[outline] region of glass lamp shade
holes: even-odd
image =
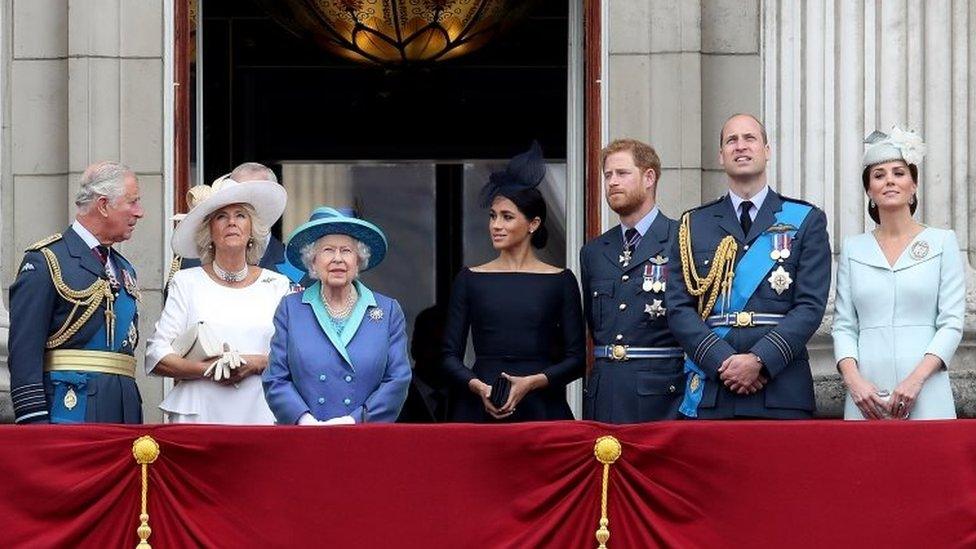
[[[382,65],[402,65],[430,63],[458,57],[481,47],[514,21],[523,16],[532,2],[528,0],[260,0],[261,5],[284,27],[298,36],[312,40],[333,53],[358,62]]]

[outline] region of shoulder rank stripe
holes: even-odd
[[[35,251],[45,247],[61,239],[63,234],[59,233],[55,233],[28,246],[24,251]]]

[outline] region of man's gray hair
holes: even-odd
[[[300,250],[302,262],[310,278],[318,280],[320,277],[314,270],[314,262],[319,250],[321,241],[329,235],[324,235],[315,241],[305,245]],[[350,237],[356,244],[356,248],[358,259],[358,269],[360,273],[368,267],[371,255],[371,251],[368,245],[357,239]]]
[[[255,162],[244,162],[233,169],[230,174],[230,178],[237,182],[260,181],[269,181],[277,183],[278,179],[273,170],[262,164]]]
[[[88,166],[80,178],[78,191],[75,198],[75,204],[79,212],[87,213],[95,201],[100,197],[107,197],[110,202],[114,202],[124,194],[124,182],[126,175],[135,173],[127,166],[116,161],[105,161]]]

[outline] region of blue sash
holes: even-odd
[[[89,378],[87,374],[82,372],[55,371],[46,374],[53,389],[53,395],[50,401],[50,422],[57,424],[85,423],[86,415]],[[65,403],[65,399],[69,391],[73,392],[73,402],[70,410]]]
[[[107,327],[104,321],[89,341],[83,347],[84,349],[114,352],[123,352],[127,354],[134,354],[134,349],[122,349],[128,336],[129,328],[135,318],[137,310],[137,302],[123,286],[115,297],[113,308],[116,316],[113,348],[108,348],[106,334]]]
[[[742,311],[764,278],[776,263],[770,256],[773,246],[771,238],[757,238],[735,268],[730,301],[730,311]],[[703,370],[689,358],[685,359],[684,370],[687,375],[685,393],[679,411],[689,417],[697,417],[697,411],[703,395],[704,385],[706,377]],[[781,209],[775,216],[776,224],[784,224],[799,228],[812,208],[808,205],[784,201]],[[724,338],[732,328],[728,326],[719,326],[711,329],[720,338]],[[793,230],[786,233],[792,239],[797,231]]]

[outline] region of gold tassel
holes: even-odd
[[[609,522],[607,510],[608,506],[608,494],[610,466],[620,457],[622,450],[620,442],[614,436],[604,436],[597,439],[594,448],[594,454],[597,460],[603,464],[601,502],[601,516],[598,529],[594,535],[599,543],[598,549],[606,549],[610,533],[608,526]]]
[[[146,435],[134,440],[132,451],[136,461],[141,467],[141,512],[139,516],[140,525],[136,530],[140,540],[136,549],[151,549],[148,539],[152,531],[148,523],[149,516],[147,510],[148,488],[148,465],[152,463],[158,458],[160,451],[159,444],[150,436]]]

